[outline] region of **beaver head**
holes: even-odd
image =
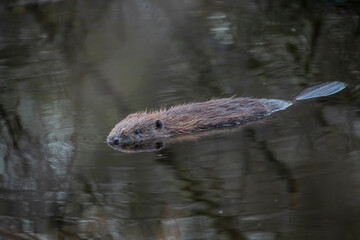
[[[163,133],[164,125],[163,121],[160,119],[158,114],[144,113],[135,113],[129,115],[115,126],[110,133],[107,138],[107,143],[110,144],[117,145],[127,143],[138,142],[150,139],[167,136]]]

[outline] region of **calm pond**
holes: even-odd
[[[0,2],[0,239],[146,239],[169,240],[199,239],[206,240],[246,239],[253,240],[298,239],[360,239],[360,5],[355,1],[272,1],[132,0],[116,1],[76,0],[17,0]],[[117,151],[105,144],[106,137],[115,124],[132,112],[164,108],[178,104],[235,96],[291,100],[304,89],[328,81],[341,81],[347,84],[346,89],[331,96],[302,101],[259,121],[225,131],[170,141],[165,144],[152,143],[156,148],[141,152],[143,146],[135,146],[135,153]]]

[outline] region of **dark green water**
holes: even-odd
[[[0,239],[156,239],[160,240],[191,239],[265,239],[360,239],[360,30],[359,5],[354,1],[203,1],[199,0],[177,1],[135,0],[113,1],[25,1],[0,2]],[[104,142],[111,128],[129,113],[187,102],[208,100],[214,97],[243,96],[286,99],[290,100],[303,89],[326,81],[343,81],[349,86],[341,93],[328,97],[304,101],[265,119],[230,132],[219,133],[194,140],[175,142],[158,151],[129,154],[113,150]]]

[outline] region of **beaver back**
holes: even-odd
[[[270,114],[275,111],[279,111],[291,105],[291,102],[274,99],[263,99],[241,98],[225,98],[223,99],[215,99],[210,101],[198,103],[193,103],[172,107],[164,111],[159,114],[160,119],[164,122],[164,129],[172,135],[197,131],[201,131],[214,128],[224,127],[244,124],[248,122],[257,120]]]

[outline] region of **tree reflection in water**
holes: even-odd
[[[255,2],[229,1],[204,2],[200,1],[152,1],[146,0],[124,1],[27,1],[5,1],[0,4],[0,233],[3,239],[254,239],[356,239],[359,234],[357,211],[360,199],[358,195],[359,121],[357,110],[360,104],[358,95],[359,65],[359,5],[353,1],[259,1]],[[174,142],[152,142],[136,149],[155,147],[160,151],[128,154],[113,151],[104,142],[109,129],[127,114],[149,107],[153,108],[234,95],[273,98],[286,98],[315,83],[328,81],[346,81],[350,87],[342,94],[299,105],[286,112],[245,129]]]

